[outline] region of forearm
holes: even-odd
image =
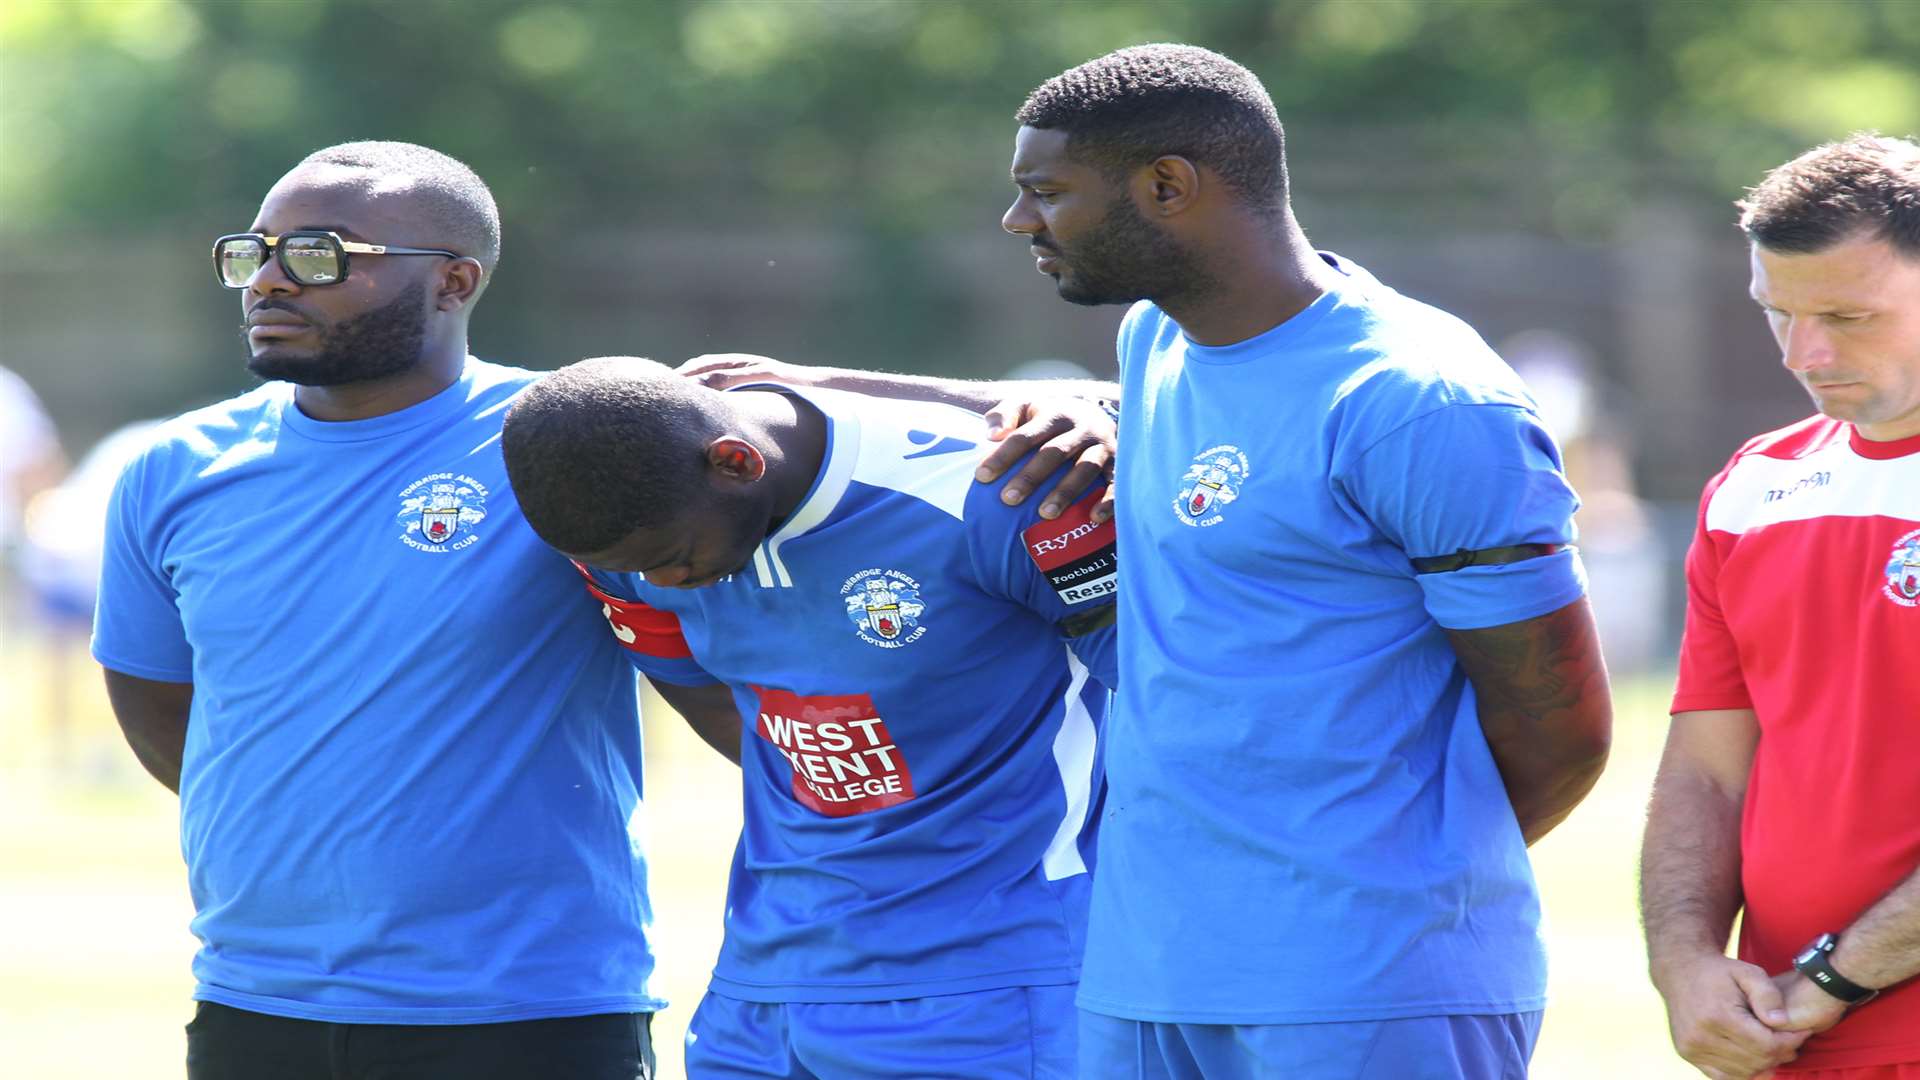
[[[1839,943],[1830,960],[1832,967],[1852,981],[1867,988],[1881,989],[1920,975],[1920,870],[1916,870],[1866,911],[1841,933]]]
[[[735,764],[740,763],[743,722],[729,690],[723,685],[692,687],[681,686],[661,680],[649,679],[650,683],[665,702],[676,711],[694,732],[709,746]]]
[[[124,737],[143,768],[171,791],[179,792],[185,743],[193,689],[191,683],[165,683],[136,678],[108,669],[105,674],[109,702]]]
[[[185,737],[184,728],[178,732],[160,732],[123,725],[121,730],[136,758],[145,770],[168,789],[178,794],[180,787]]]
[[[1612,714],[1609,684],[1591,614],[1584,599],[1548,615],[1490,629],[1448,632],[1475,692],[1479,719],[1526,842],[1532,844],[1565,819],[1596,783],[1608,758]]]
[[[1730,790],[1708,776],[1675,759],[1671,749],[1657,776],[1650,805],[1641,858],[1641,911],[1646,937],[1650,971],[1658,987],[1668,969],[1704,955],[1723,955],[1742,899],[1740,841],[1742,790]]]
[[[940,402],[983,413],[1016,394],[1031,397],[1059,396],[1118,401],[1119,388],[1116,384],[1091,380],[1011,380],[981,381],[836,368],[812,368],[812,384],[875,396]]]

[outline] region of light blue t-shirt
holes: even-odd
[[[645,862],[632,824],[639,804],[641,753],[634,675],[566,563],[531,533],[508,487],[497,440],[510,398],[536,374],[470,359],[456,384],[417,406],[374,419],[326,424],[302,414],[281,382],[169,421],[123,475],[112,502],[93,649],[103,666],[146,679],[194,683],[181,784],[181,838],[196,915],[195,998],[273,1015],[337,1022],[447,1024],[652,1010]]]
[[[672,613],[700,670],[730,687],[743,717],[744,825],[730,876],[724,940],[711,986],[725,996],[755,1002],[877,1001],[1074,982],[1083,946],[1091,851],[1102,785],[1097,749],[1113,673],[1112,626],[1064,639],[1062,626],[1113,603],[1112,526],[1085,523],[1090,497],[1056,522],[1037,522],[1037,499],[1013,509],[972,477],[988,449],[980,416],[950,406],[793,389],[827,416],[831,434],[821,471],[799,508],[756,551],[750,568],[691,591],[648,586],[641,575],[594,572],[616,630]],[[636,664],[652,676],[690,683],[684,663],[640,633],[626,633]]]
[[[1458,319],[1394,293],[1354,265],[1329,257],[1342,283],[1280,326],[1230,347],[1198,347],[1155,305],[1137,304],[1122,324],[1118,343],[1124,398],[1118,479],[1121,679],[1109,743],[1109,787],[1079,1003],[1090,1011],[1146,1021],[1271,1024],[1541,1009],[1546,974],[1537,896],[1522,838],[1476,716],[1475,699],[1442,628],[1486,628],[1549,613],[1583,596],[1585,580],[1574,552],[1461,572],[1415,575],[1409,558],[1525,543],[1570,543],[1575,499],[1520,380]]]

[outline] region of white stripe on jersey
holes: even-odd
[[[805,502],[783,526],[756,550],[753,562],[758,582],[762,588],[792,588],[794,583],[779,551],[787,541],[807,533],[832,514],[852,481],[909,495],[963,521],[965,502],[974,483],[974,470],[990,448],[982,416],[948,404],[911,401],[889,401],[884,423],[876,423],[869,405],[845,400],[856,395],[820,388],[781,388],[810,402],[830,417],[833,427],[832,443],[819,480]],[[942,453],[942,443],[972,444]],[[933,436],[915,442],[908,432]]]
[[[895,491],[915,498],[963,521],[966,498],[975,484],[975,469],[991,448],[986,438],[986,426],[982,416],[954,406],[924,402],[900,402],[886,414],[893,422],[883,426],[869,423],[853,478],[863,484]],[[916,442],[908,438],[910,431],[933,437]],[[941,453],[943,442],[960,448]]]
[[[1803,456],[1783,459],[1754,453],[1740,459],[1711,498],[1705,515],[1708,530],[1738,534],[1769,525],[1829,517],[1883,516],[1907,520],[1920,519],[1920,454],[1885,460],[1863,458],[1842,438]]]
[[[1046,880],[1056,880],[1088,872],[1078,842],[1089,809],[1096,738],[1095,725],[1081,697],[1089,676],[1087,668],[1069,649],[1067,655],[1072,677],[1065,696],[1065,711],[1052,748],[1066,798],[1066,811],[1042,858]]]

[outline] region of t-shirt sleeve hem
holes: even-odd
[[[127,660],[110,654],[95,645],[92,651],[93,658],[107,669],[134,677],[163,682],[189,683],[193,681],[191,668],[178,668]]]
[[[1476,630],[1518,622],[1554,612],[1582,598],[1587,592],[1585,573],[1575,551],[1569,548],[1545,557],[1520,562],[1421,576],[1428,611],[1441,627],[1452,630]]]
[[[1743,693],[1729,692],[1696,692],[1677,693],[1673,698],[1669,710],[1670,714],[1696,711],[1753,709],[1751,697]]]

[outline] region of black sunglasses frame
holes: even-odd
[[[219,236],[213,244],[212,255],[217,278],[222,286],[231,289],[245,289],[251,280],[237,284],[229,282],[222,270],[222,249],[229,241],[248,240],[259,244],[263,250],[262,268],[268,255],[277,261],[283,273],[302,287],[324,287],[338,284],[346,280],[350,272],[350,255],[355,254],[392,255],[427,255],[454,258],[464,258],[459,253],[448,250],[385,245],[347,241],[331,230],[293,230],[275,237],[253,231]],[[332,246],[338,259],[339,271],[334,280],[314,282],[303,281],[287,263],[285,241],[293,238],[312,238],[325,240]]]

